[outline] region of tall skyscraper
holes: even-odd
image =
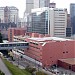
[[[34,0],[26,0],[26,8],[25,12],[28,13],[32,12],[31,11],[32,8],[33,10],[34,6]]]
[[[56,3],[49,3],[49,8],[56,8]]]
[[[26,11],[24,12],[29,13],[31,12],[31,9],[44,7],[49,7],[50,0],[26,0]]]
[[[72,34],[75,34],[75,3],[71,3],[70,6],[70,12],[71,22],[72,30]]]
[[[28,17],[31,13],[31,10],[37,8],[45,7],[49,7],[50,0],[26,0],[26,9],[24,13],[24,19],[27,26],[27,15]]]
[[[49,7],[50,0],[39,0],[39,7]]]

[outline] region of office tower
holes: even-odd
[[[43,7],[43,8],[32,9],[32,14],[31,18],[32,16],[31,24],[31,28],[32,32],[43,34],[50,34],[50,36],[64,37],[66,37],[66,33],[67,21],[67,10],[66,9],[52,8],[47,7]]]
[[[32,8],[33,10],[34,6],[34,0],[26,0],[26,8],[25,13],[30,13],[31,11]]]
[[[39,0],[39,5],[40,9],[42,7],[49,7],[50,0]]]
[[[50,14],[50,35],[58,37],[66,37],[66,33],[67,23],[67,9],[63,9],[55,8],[52,9],[51,7]]]
[[[26,0],[26,9],[24,13],[24,19],[26,23],[27,26],[27,15],[28,17],[31,13],[31,10],[37,8],[45,7],[49,7],[50,0]]]
[[[71,22],[72,30],[72,34],[75,34],[75,3],[71,3],[70,6],[70,12]]]
[[[14,6],[10,7],[6,6],[7,7],[0,7],[0,23],[11,23],[9,22],[13,23],[14,22],[16,24],[18,24],[18,9],[15,7]]]
[[[49,3],[49,8],[56,8],[56,3]]]
[[[30,13],[31,11],[31,9],[44,7],[49,7],[50,0],[26,0],[26,8],[25,13]]]

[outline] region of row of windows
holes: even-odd
[[[37,49],[41,49],[40,48],[32,46],[29,46]]]
[[[53,35],[64,35],[64,33],[56,33]]]
[[[62,10],[53,10],[56,11],[64,11]]]
[[[64,27],[54,27],[57,28],[66,28]]]
[[[62,53],[68,53],[68,51],[64,52]]]
[[[64,29],[53,29],[56,30],[66,30]]]
[[[16,44],[0,44],[0,47],[12,47],[15,46],[13,47],[18,46],[28,46],[30,44],[26,43],[20,43]]]
[[[64,22],[54,22],[57,23],[66,23]]]
[[[38,45],[37,43],[31,42],[30,41],[31,44]]]

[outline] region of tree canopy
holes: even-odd
[[[2,34],[0,32],[0,43],[3,43]]]

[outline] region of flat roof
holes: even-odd
[[[37,41],[48,41],[46,40],[53,41],[51,40],[56,41],[70,41],[72,39],[68,39],[56,37],[45,37],[39,38],[41,37],[35,38],[37,37],[33,37],[31,38],[27,38],[29,39]]]
[[[70,58],[66,59],[59,59],[59,60],[68,64],[75,65],[75,58]]]

